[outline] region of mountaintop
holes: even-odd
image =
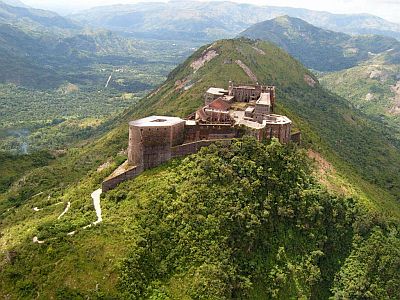
[[[282,16],[274,19],[255,24],[244,31],[239,35],[254,39],[259,39],[269,41],[277,45],[298,59],[309,68],[321,71],[335,71],[349,68],[369,59],[378,54],[383,53],[389,50],[395,52],[400,50],[400,42],[393,38],[375,35],[361,35],[355,36],[323,29],[312,25],[300,19],[287,16]]]
[[[321,87],[316,77],[306,68],[279,48],[266,42],[239,39],[219,41],[201,48],[171,73],[163,84],[109,124],[109,131],[86,141],[49,162],[44,156],[39,167],[24,174],[23,180],[14,182],[10,189],[0,195],[0,248],[6,255],[0,263],[0,296],[11,295],[16,298],[31,298],[37,295],[46,298],[118,298],[129,297],[182,299],[273,298],[356,298],[360,295],[381,298],[391,298],[398,294],[398,231],[400,212],[395,195],[399,193],[399,149],[388,140],[381,128],[340,98]],[[288,115],[303,134],[303,151],[293,145],[283,146],[275,141],[261,145],[250,138],[236,141],[230,146],[213,146],[183,160],[177,160],[148,171],[101,197],[102,222],[96,225],[91,224],[97,220],[91,197],[103,179],[126,158],[127,134],[127,121],[149,115],[171,115],[184,117],[202,105],[204,92],[211,86],[226,86],[229,80],[248,84],[255,79],[245,71],[249,69],[259,82],[277,86],[277,112]],[[212,59],[204,59],[209,51],[216,52]],[[315,159],[315,170],[305,154]]]

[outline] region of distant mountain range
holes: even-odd
[[[29,8],[29,6],[28,6],[22,2],[18,0],[4,0],[0,1],[1,2],[2,2],[8,5],[18,7],[22,7]]]
[[[0,72],[0,83],[8,83],[33,88],[56,88],[66,82],[94,85],[104,81],[104,77],[110,75],[100,74],[107,64],[112,70],[114,66],[118,69],[128,65],[135,66],[146,64],[152,65],[156,61],[160,64],[175,64],[189,54],[183,53],[182,49],[165,42],[150,41],[146,42],[127,38],[107,30],[98,30],[84,29],[76,23],[53,12],[22,7],[16,7],[0,2],[0,65],[3,72]],[[169,52],[176,53],[176,57],[162,57],[167,47]]]
[[[353,36],[316,27],[298,18],[294,18],[287,16],[282,16],[274,19],[258,23],[245,30],[240,35],[248,38],[269,41],[277,45],[298,59],[305,65],[310,68],[320,71],[335,71],[350,68],[363,61],[365,61],[378,54],[391,50],[392,56],[387,56],[388,59],[395,59],[400,49],[400,42],[393,38],[376,35],[363,35]]]
[[[380,34],[400,39],[400,24],[391,23],[381,18],[372,15],[362,14],[353,15],[335,14],[296,8],[268,6],[259,6],[221,1],[208,2],[188,1],[171,1],[167,3],[140,3],[129,5],[120,5],[96,7],[71,16],[71,18],[84,24],[96,27],[100,27],[127,32],[136,37],[140,37],[164,39],[194,39],[210,40],[221,38],[232,37],[256,23],[284,15],[300,18],[316,26],[335,31],[340,31],[351,34]]]
[[[53,12],[45,10],[30,8],[26,6],[22,3],[18,1],[0,1],[0,22],[9,24],[18,25],[30,29],[40,27],[56,29],[65,29],[69,30],[74,29],[80,29],[81,27],[74,22],[67,18],[62,17],[59,15]]]

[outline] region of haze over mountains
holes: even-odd
[[[56,13],[44,10],[31,8],[19,3],[9,2],[0,1],[0,22],[9,24],[18,25],[24,25],[30,29],[38,28],[39,26],[42,30],[49,29],[65,29],[69,30],[74,29],[78,29],[81,27],[69,19],[60,16]]]
[[[118,5],[93,8],[71,16],[75,20],[91,26],[107,28],[126,32],[136,37],[188,39],[198,39],[209,40],[220,38],[232,37],[256,23],[284,15],[300,18],[314,25],[327,29],[353,34],[381,34],[400,39],[400,24],[392,23],[378,17],[370,15],[344,15],[294,8],[266,6],[259,6],[220,1],[216,2],[176,1],[171,1],[167,3],[141,3],[130,5]]]

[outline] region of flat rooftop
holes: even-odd
[[[263,105],[265,105],[270,106],[271,104],[271,97],[270,93],[261,93],[260,97],[257,101],[256,104]]]
[[[293,122],[287,117],[282,115],[269,114],[271,115],[266,116],[265,121],[264,119],[263,123],[268,124],[289,124]]]
[[[186,122],[182,119],[177,117],[161,116],[150,116],[148,117],[129,122],[129,126],[150,127],[158,127],[175,125],[184,122]]]
[[[228,91],[222,88],[218,88],[212,87],[208,89],[207,92],[209,94],[215,95],[222,96],[228,93]]]
[[[244,125],[250,128],[257,129],[261,129],[267,126],[267,125],[280,124],[280,125],[287,124],[291,124],[292,122],[288,117],[280,115],[271,114],[265,117],[265,118],[262,123],[255,121],[245,117],[245,111],[235,111],[231,110],[230,113],[234,120],[237,125]]]

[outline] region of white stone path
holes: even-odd
[[[93,204],[96,212],[97,217],[96,221],[88,225],[83,227],[83,229],[89,228],[93,225],[96,225],[102,222],[102,216],[101,203],[100,198],[102,193],[102,189],[100,188],[92,193],[91,196],[93,200]],[[71,205],[71,202],[68,202],[67,206],[63,212],[59,215],[58,219],[59,219],[68,212],[69,209]],[[39,241],[37,236],[36,235],[33,239],[33,243],[43,244],[45,242],[43,241]],[[77,231],[74,231],[66,234],[69,236],[73,236],[76,232]],[[36,211],[38,210],[33,209]]]
[[[102,213],[100,201],[100,197],[102,193],[102,189],[97,189],[99,190],[94,191],[91,195],[96,212],[97,217],[97,221],[96,221],[92,224],[95,225],[101,222],[102,222]]]
[[[71,205],[71,202],[68,202],[66,207],[64,211],[59,215],[57,219],[59,220],[59,219],[67,213]]]

